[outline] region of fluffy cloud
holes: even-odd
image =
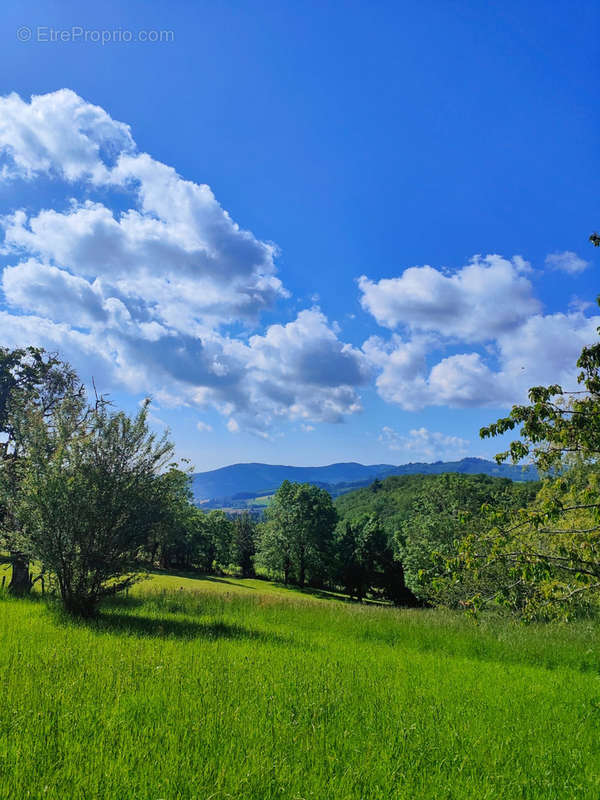
[[[101,108],[86,102],[72,91],[64,89],[53,93],[32,97],[30,104],[14,93],[0,99],[0,152],[3,158],[2,170],[5,177],[21,177],[32,178],[41,173],[52,173],[71,181],[87,178],[99,183],[107,180],[110,162],[118,154],[135,149],[128,125],[115,121]]]
[[[108,312],[98,286],[65,271],[32,259],[30,259],[15,266],[6,267],[2,276],[2,287],[8,304],[27,312],[31,312],[55,319],[67,319],[75,326],[87,325],[107,321]]]
[[[183,181],[174,172],[168,176],[174,185],[170,190],[161,184],[164,195],[172,195],[166,207],[159,203],[148,205],[144,213],[132,208],[116,216],[102,203],[88,201],[73,205],[65,212],[45,210],[29,218],[21,211],[4,218],[5,248],[17,253],[34,254],[37,259],[74,272],[90,281],[101,281],[103,294],[117,297],[129,307],[142,306],[145,314],[151,306],[153,315],[173,326],[188,331],[200,321],[216,324],[233,319],[256,320],[259,313],[287,294],[275,273],[274,246],[257,240],[249,233],[240,229],[219,206],[209,188]],[[153,185],[153,172],[147,168],[143,174],[149,174],[150,193],[162,194]],[[144,184],[131,185],[138,203]],[[159,175],[164,166],[154,162]]]
[[[363,352],[340,342],[334,329],[318,308],[300,312],[295,320],[285,325],[275,324],[268,327],[264,335],[255,334],[246,342],[237,339],[213,338],[213,344],[219,343],[221,347],[222,382],[205,383],[201,391],[196,393],[197,403],[212,403],[226,416],[230,417],[227,427],[233,433],[243,428],[266,437],[275,422],[283,418],[305,421],[341,422],[345,414],[358,412],[362,407],[355,387],[368,383],[372,368]]]
[[[262,370],[265,378],[279,380],[284,383],[300,375],[307,386],[332,388],[341,385],[363,384],[369,379],[370,369],[366,359],[360,351],[347,344],[342,344],[322,313],[316,308],[300,312],[295,321],[284,325],[272,325],[264,336],[252,336],[250,342],[256,367]]]
[[[410,430],[407,434],[400,434],[390,427],[384,426],[378,440],[387,445],[390,450],[403,452],[405,458],[415,458],[419,460],[458,460],[466,454],[469,444],[465,439],[429,430],[424,427]]]
[[[295,321],[284,325],[272,325],[263,336],[255,335],[250,338],[250,357],[253,367],[253,382],[258,395],[272,401],[272,413],[276,413],[277,405],[284,405],[294,419],[319,419],[331,422],[339,422],[345,413],[361,410],[359,400],[354,387],[366,384],[371,378],[371,366],[363,352],[341,342],[325,317],[317,308],[300,312]]]
[[[470,351],[443,357],[430,367],[427,360],[444,345],[440,341],[419,337],[406,341],[395,335],[388,342],[373,336],[362,345],[365,355],[379,370],[375,385],[383,399],[411,411],[430,406],[448,406],[458,408],[489,406],[505,406],[526,401],[528,387],[557,382],[567,389],[575,388],[578,370],[574,365],[583,347],[596,340],[600,317],[585,317],[580,311],[568,314],[535,315],[520,325],[498,337],[491,352]]]
[[[363,350],[367,358],[379,372],[376,381],[378,392],[385,401],[398,404],[407,410],[416,410],[429,404],[429,392],[426,380],[426,356],[432,341],[424,337],[417,337],[412,340],[404,340],[396,334],[387,342],[379,337],[371,337],[363,344]]]
[[[364,353],[341,342],[335,329],[317,309],[303,311],[288,325],[272,325],[261,335],[249,335],[263,311],[290,296],[276,274],[276,247],[240,227],[218,203],[210,187],[181,178],[174,169],[138,151],[128,127],[66,89],[25,102],[15,94],[0,99],[0,162],[4,180],[35,180],[42,174],[64,192],[64,201],[32,213],[10,208],[0,222],[4,232],[2,251],[8,262],[1,279],[5,308],[2,314],[3,343],[19,345],[32,343],[58,350],[89,378],[92,372],[99,384],[155,394],[166,405],[214,405],[226,418],[231,433],[246,427],[264,436],[275,421],[284,418],[337,421],[361,408],[356,388],[366,382],[371,370]]]
[[[403,327],[411,331],[431,332],[469,342],[481,342],[488,341],[521,323],[541,308],[539,302],[533,295],[532,284],[525,274],[530,269],[528,263],[518,256],[509,261],[495,254],[482,258],[476,255],[470,263],[454,273],[448,274],[428,266],[407,268],[400,277],[373,282],[363,275],[359,280],[362,307],[373,315],[380,325],[392,329]]]
[[[396,336],[388,343],[378,337],[371,337],[362,347],[369,360],[381,370],[376,379],[376,386],[382,398],[388,402],[397,404],[409,411],[415,411],[430,405],[458,407],[469,407],[487,405],[501,405],[510,401],[510,389],[503,387],[501,379],[484,362],[480,354],[475,352],[454,355],[442,359],[432,367],[428,368],[426,358],[429,340],[423,339],[404,341]]]
[[[502,377],[508,382],[512,382],[522,398],[525,387],[557,382],[567,389],[576,389],[578,371],[575,365],[578,357],[583,347],[597,341],[598,336],[597,331],[600,326],[600,315],[587,317],[581,312],[534,315],[517,329],[503,336],[498,339],[499,358],[502,366]]]
[[[16,182],[43,179],[43,187],[52,186],[52,206],[33,209],[6,208],[0,222],[3,231],[0,321],[4,346],[35,344],[59,351],[88,379],[93,375],[100,386],[152,394],[165,406],[216,407],[232,434],[243,429],[267,437],[280,420],[297,419],[305,431],[316,421],[337,422],[362,408],[358,390],[376,376],[376,388],[384,399],[410,410],[429,405],[471,406],[506,405],[525,398],[527,386],[558,380],[574,385],[574,364],[582,345],[595,340],[599,318],[585,317],[583,307],[568,314],[544,315],[533,291],[531,267],[520,257],[478,256],[454,272],[426,266],[406,268],[399,276],[373,282],[364,276],[359,280],[362,307],[390,332],[386,339],[373,335],[360,350],[340,340],[339,328],[317,308],[300,311],[294,320],[260,329],[261,313],[290,297],[277,274],[277,246],[240,227],[223,209],[208,186],[184,179],[171,167],[138,150],[128,126],[66,89],[26,101],[13,94],[0,99],[0,179]],[[576,274],[588,265],[572,252],[548,255],[547,266]],[[423,442],[424,434],[411,432],[409,442]]]
[[[562,271],[574,275],[582,272],[589,266],[589,262],[581,258],[575,253],[571,251],[565,251],[548,255],[545,260],[545,263],[549,268]]]
[[[503,390],[501,377],[493,372],[484,362],[479,353],[468,353],[451,356],[443,359],[431,369],[427,382],[429,393],[432,399],[439,398],[435,403],[457,407],[481,406],[493,404],[498,405],[507,400],[509,393]]]
[[[470,263],[454,273],[448,273],[426,266],[406,269],[399,277],[373,282],[364,277],[359,280],[362,304],[383,327],[404,329],[402,333],[393,333],[387,340],[375,335],[364,343],[363,352],[378,371],[376,386],[382,398],[407,410],[415,410],[432,405],[457,407],[506,406],[526,400],[528,387],[557,381],[571,388],[576,384],[576,360],[583,346],[596,340],[600,317],[585,317],[582,307],[567,314],[543,314],[527,273],[532,270],[520,256],[510,260],[494,255],[473,258]],[[566,269],[574,254],[557,254],[555,263]]]

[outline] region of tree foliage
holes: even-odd
[[[377,517],[372,515],[355,522],[346,521],[341,524],[340,529],[336,542],[336,551],[338,566],[337,577],[347,594],[360,600],[376,585],[378,577],[385,567],[385,558],[388,547],[387,537]]]
[[[133,419],[121,412],[112,412],[103,401],[79,414],[67,402],[59,405],[52,415],[52,424],[46,424],[39,414],[30,419],[26,459],[22,463],[21,486],[17,511],[29,555],[37,559],[55,576],[63,603],[69,612],[85,616],[94,614],[100,600],[133,584],[152,528],[160,518],[162,494],[158,475],[172,452],[172,446],[165,436],[159,440],[147,428],[147,403]]]
[[[231,519],[221,509],[215,509],[205,515],[206,534],[202,557],[202,563],[198,565],[207,572],[218,571],[229,566],[231,559],[234,526]]]
[[[193,503],[190,474],[174,463],[170,465],[168,470],[157,477],[157,489],[160,513],[157,520],[152,527],[147,548],[148,559],[152,563],[156,563],[163,569],[173,568],[187,570],[197,566],[203,557],[205,541],[207,534],[204,516]]]
[[[23,546],[23,537],[19,522],[14,513],[17,507],[20,488],[21,463],[27,452],[30,421],[34,416],[44,424],[49,425],[59,405],[69,403],[72,411],[79,411],[85,400],[84,388],[74,370],[55,355],[34,347],[11,349],[0,347],[0,559],[12,564],[12,577],[9,589],[16,594],[26,594],[31,588],[29,560]]]
[[[266,512],[266,520],[262,527],[258,552],[258,559],[263,566],[272,571],[283,575],[285,583],[291,579],[303,587],[308,580],[316,584],[322,583],[331,572],[333,532],[337,521],[337,514],[330,495],[326,490],[311,485],[284,481],[276,493]]]
[[[584,347],[577,363],[579,388],[567,390],[557,384],[533,387],[529,392],[529,404],[514,405],[509,415],[482,429],[481,437],[491,437],[519,429],[519,438],[512,441],[508,450],[498,454],[497,461],[529,459],[545,474],[543,486],[535,502],[516,514],[492,513],[485,536],[470,539],[462,560],[472,569],[484,570],[502,563],[506,568],[507,579],[492,596],[507,602],[527,616],[568,616],[586,604],[595,603],[600,593],[600,477],[598,469],[600,454],[600,343]]]
[[[504,478],[492,478],[486,475],[470,476],[448,473],[429,483],[413,501],[410,514],[396,534],[397,551],[404,568],[407,584],[418,598],[432,604],[456,605],[462,603],[473,589],[473,581],[465,581],[461,584],[449,580],[448,563],[459,554],[463,541],[470,531],[478,531],[486,524],[489,508],[516,509],[529,502],[535,497],[539,484],[530,482],[518,484]]]
[[[373,596],[389,600],[396,604],[412,606],[419,602],[405,583],[403,566],[396,557],[393,542],[378,515],[365,513],[360,518],[341,520],[338,525],[335,547],[337,569],[336,580],[346,593],[361,600],[369,594]],[[384,488],[381,483],[376,490],[383,492]]]
[[[254,575],[254,558],[256,550],[256,524],[252,517],[247,511],[235,517],[233,528],[232,547],[232,563],[239,567],[242,577],[250,577]]]

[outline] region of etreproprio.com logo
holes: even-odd
[[[93,29],[80,26],[72,26],[68,28],[57,28],[50,26],[19,26],[16,30],[16,37],[19,42],[52,43],[66,44],[71,43],[87,43],[104,45],[111,44],[146,43],[169,43],[174,41],[174,31],[170,30],[145,29],[135,30],[118,28],[108,29]]]

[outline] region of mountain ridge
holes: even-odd
[[[465,474],[485,474],[517,480],[537,480],[536,468],[502,464],[475,457],[467,457],[456,461],[414,462],[399,465],[387,464],[364,465],[358,462],[336,462],[328,465],[313,467],[300,467],[289,465],[274,465],[257,462],[238,463],[192,475],[192,488],[196,502],[205,505],[222,506],[235,505],[235,501],[247,500],[272,493],[286,480],[311,483],[327,489],[335,496],[369,484],[377,478],[381,479],[392,475],[415,474],[439,474],[445,472],[457,472]]]

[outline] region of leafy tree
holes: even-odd
[[[30,555],[38,559],[55,576],[64,606],[71,613],[84,616],[93,616],[101,599],[126,588],[136,580],[141,558],[153,526],[161,516],[162,491],[157,476],[172,452],[172,444],[164,437],[159,440],[149,431],[147,423],[148,402],[132,420],[123,413],[114,413],[102,402],[87,410],[82,418],[67,402],[63,402],[54,411],[51,424],[47,424],[40,413],[33,415],[29,423],[28,453],[24,460],[18,512]]]
[[[209,572],[225,568],[230,565],[233,536],[233,523],[222,510],[213,510],[204,515],[205,533],[204,542],[199,565],[204,571]]]
[[[266,521],[262,528],[259,550],[259,560],[266,568],[283,573],[285,583],[293,574],[295,581],[303,587],[309,577],[314,583],[322,583],[331,568],[333,533],[338,518],[330,496],[326,490],[308,484],[292,483],[285,480],[275,494],[266,512]]]
[[[486,513],[485,509],[488,504],[497,510],[501,507],[515,509],[535,496],[537,485],[531,483],[515,484],[508,479],[497,479],[482,475],[472,476],[446,473],[427,483],[427,487],[414,499],[410,515],[397,532],[396,543],[405,573],[407,585],[419,599],[431,603],[455,604],[463,601],[467,585],[443,580],[448,575],[448,562],[457,556],[463,539],[471,529],[477,531],[485,523]]]
[[[413,504],[416,498],[439,480],[439,475],[409,474],[408,475],[392,476],[381,481],[375,492],[370,485],[336,498],[335,505],[340,517],[345,520],[359,521],[366,515],[376,515],[381,522],[389,538],[393,539],[402,525],[412,514]]]
[[[12,576],[9,588],[13,594],[26,594],[31,588],[29,559],[23,544],[22,532],[15,514],[20,487],[21,461],[26,456],[30,419],[33,414],[48,425],[58,406],[68,398],[73,410],[79,411],[85,401],[84,389],[73,369],[56,356],[38,348],[10,349],[0,347],[0,560],[12,564]],[[2,551],[8,555],[1,556]]]
[[[251,516],[247,511],[236,516],[233,528],[232,559],[234,564],[240,568],[243,577],[249,577],[254,575],[254,557],[256,549],[256,524]]]
[[[305,585],[308,576],[314,584],[322,585],[329,572],[332,552],[333,533],[337,522],[337,514],[330,495],[326,490],[309,484],[293,484],[293,519],[291,528],[292,538],[292,556],[298,583],[301,587]]]
[[[491,596],[512,603],[514,590],[519,590],[526,599],[522,612],[530,616],[567,615],[587,600],[594,603],[600,592],[600,477],[598,467],[600,455],[600,342],[584,348],[577,362],[579,390],[566,390],[558,384],[534,387],[529,390],[529,404],[512,406],[511,414],[480,430],[483,438],[496,436],[519,428],[520,437],[511,443],[508,450],[497,455],[497,461],[529,459],[545,474],[543,486],[536,501],[517,515],[498,514],[492,517],[486,536],[468,542],[463,559],[472,569],[482,569],[501,562],[508,567],[508,583],[499,585]]]
[[[468,593],[466,586],[444,587],[444,599],[438,579],[448,571],[444,560],[450,552],[456,554],[454,543],[468,532],[461,522],[471,519],[475,525],[483,503],[498,503],[506,493],[505,502],[512,508],[526,502],[535,495],[537,487],[531,482],[514,483],[507,479],[483,475],[462,475],[455,472],[437,475],[415,474],[387,477],[374,493],[370,486],[336,498],[336,507],[342,519],[338,528],[338,556],[348,559],[346,544],[339,538],[344,534],[346,521],[351,523],[353,529],[363,524],[365,519],[376,518],[385,531],[388,546],[381,553],[372,592],[388,599],[398,605],[411,606],[422,604],[426,595],[426,584],[437,602],[458,602],[458,592]],[[410,576],[405,575],[405,567]]]
[[[292,563],[291,544],[283,529],[276,524],[273,519],[258,524],[257,532],[258,542],[256,557],[256,562],[269,573],[283,578],[284,585],[288,585],[292,578]]]
[[[153,526],[148,547],[148,554],[151,562],[157,562],[163,568],[189,569],[196,565],[204,552],[207,533],[204,515],[194,506],[190,474],[178,468],[177,464],[172,464],[168,470],[157,478],[157,487],[159,494],[160,518]]]
[[[391,601],[396,605],[413,606],[420,604],[405,582],[403,565],[395,555],[393,542],[377,514],[365,514],[360,518],[352,522],[345,520],[338,525],[338,536],[336,542],[336,552],[338,568],[337,579],[349,595],[361,600],[369,593]]]
[[[335,577],[337,581],[348,595],[359,598],[363,596],[359,589],[364,582],[364,571],[357,555],[357,537],[359,525],[348,520],[344,520],[337,525],[337,534],[335,542],[335,552],[336,564]]]
[[[265,513],[265,521],[261,524],[259,532],[259,543],[257,558],[261,565],[271,572],[282,574],[285,586],[290,581],[294,564],[293,557],[293,542],[292,527],[294,523],[294,515],[292,507],[294,491],[292,483],[286,480],[281,485],[273,497]]]
[[[386,534],[377,515],[366,516],[354,523],[346,521],[341,526],[341,533],[336,542],[339,569],[338,576],[346,592],[352,597],[362,600],[372,589],[381,585],[381,578],[388,563],[394,560]]]
[[[364,534],[368,517],[353,523],[346,520],[341,527],[342,532],[335,544],[339,563],[338,576],[346,593],[361,600],[371,588],[373,581],[373,549],[370,545],[369,536]]]
[[[384,558],[382,571],[378,578],[376,586],[380,591],[383,598],[389,600],[396,606],[409,607],[413,607],[422,606],[421,602],[406,584],[404,569],[402,561],[397,557],[388,537],[388,545],[383,555]]]

